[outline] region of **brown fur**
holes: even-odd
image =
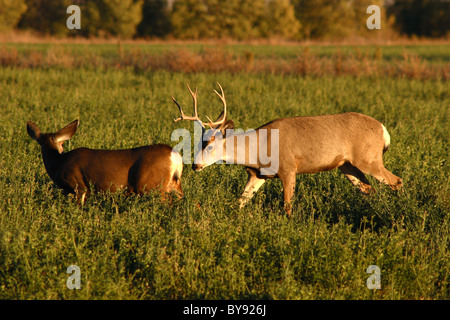
[[[384,167],[382,157],[385,150],[385,142],[383,138],[382,124],[369,116],[357,113],[350,112],[340,114],[309,117],[299,117],[278,119],[260,127],[259,129],[279,129],[279,164],[278,177],[283,181],[284,193],[288,215],[290,211],[289,205],[295,189],[295,174],[316,173],[338,168],[365,194],[373,191],[363,173],[369,174],[388,185],[395,190],[400,189],[402,185],[402,180],[390,172]]]
[[[389,136],[380,122],[369,116],[352,112],[339,114],[329,115],[282,118],[271,121],[255,130],[259,147],[260,129],[266,129],[268,138],[272,129],[277,129],[279,134],[279,164],[277,173],[272,175],[263,175],[261,169],[269,166],[262,166],[259,160],[259,151],[257,164],[245,163],[248,174],[248,180],[240,200],[242,207],[262,185],[267,178],[281,178],[283,185],[286,210],[290,216],[290,203],[294,193],[297,174],[316,173],[339,168],[360,191],[367,195],[373,191],[364,174],[369,174],[395,190],[402,189],[402,179],[389,172],[383,165],[383,154],[389,145]],[[226,103],[222,88],[222,94],[218,94],[224,105],[224,110],[211,127],[222,134],[223,149],[225,149],[227,139],[236,139],[236,134],[226,135],[226,129],[234,128],[233,121],[228,119],[226,113]],[[244,151],[240,150],[235,150],[224,152],[227,163],[236,163],[237,153],[242,152],[249,152],[247,146]],[[194,117],[186,117],[182,112],[182,117],[176,120],[198,120],[196,100],[196,95],[190,92],[194,99]],[[198,171],[211,163],[194,163],[193,169]],[[213,140],[203,143],[201,153],[210,144],[217,144]],[[264,143],[267,151],[271,149],[269,137]],[[233,153],[235,159],[229,159]]]
[[[30,136],[40,144],[43,161],[47,172],[56,185],[68,193],[76,193],[79,200],[83,202],[85,193],[89,193],[89,187],[92,183],[96,190],[109,190],[113,192],[125,187],[129,193],[143,194],[152,189],[159,189],[163,195],[172,191],[176,192],[181,197],[183,193],[181,187],[181,171],[175,171],[171,161],[172,148],[167,145],[159,144],[122,150],[97,150],[85,148],[78,148],[63,154],[62,145],[64,141],[70,139],[78,127],[78,119],[55,133],[41,133],[38,127],[31,120],[27,124],[27,130]]]

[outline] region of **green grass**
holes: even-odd
[[[95,70],[50,68],[18,69],[5,67],[0,69],[0,278],[0,299],[338,299],[449,299],[449,214],[450,204],[448,148],[449,83],[441,80],[415,80],[383,78],[333,77],[304,78],[295,76],[240,74],[191,74],[108,69]],[[53,131],[75,119],[81,120],[78,132],[66,146],[66,150],[81,147],[118,149],[159,142],[176,145],[170,138],[172,131],[179,127],[192,129],[192,123],[173,123],[179,112],[170,99],[172,95],[190,111],[191,101],[185,85],[199,86],[199,113],[215,117],[222,106],[213,92],[217,80],[224,88],[231,116],[238,128],[254,128],[277,117],[357,111],[373,116],[384,123],[391,135],[391,147],[385,155],[386,167],[404,180],[404,193],[398,194],[370,179],[377,191],[373,197],[361,196],[339,171],[298,176],[292,219],[283,215],[281,182],[274,179],[263,186],[249,205],[242,210],[237,210],[237,200],[246,183],[246,174],[242,166],[214,165],[196,174],[185,164],[182,185],[186,197],[170,206],[161,202],[156,195],[126,197],[122,194],[94,195],[80,208],[71,196],[63,196],[46,174],[38,145],[26,134],[26,122],[31,119],[45,131]],[[81,268],[81,290],[68,290],[66,268],[73,263]],[[368,290],[366,268],[377,264],[381,270],[381,290]]]

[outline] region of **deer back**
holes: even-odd
[[[128,191],[141,194],[150,189],[160,188],[169,193],[172,189],[182,194],[180,181],[182,170],[181,156],[172,150],[170,146],[161,144],[121,150],[100,150],[84,148],[79,148],[63,153],[62,143],[74,134],[79,122],[75,121],[55,133],[41,133],[38,127],[33,122],[28,122],[27,130],[31,137],[40,144],[43,161],[47,172],[57,186],[69,192],[74,192],[78,189],[86,190],[92,184],[99,190],[109,190],[113,192],[121,188],[126,187]]]

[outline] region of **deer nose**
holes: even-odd
[[[199,164],[195,164],[195,162],[192,166],[192,169],[195,171],[201,171],[203,168],[203,166]]]

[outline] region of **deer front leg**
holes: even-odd
[[[296,176],[295,172],[290,172],[286,174],[279,177],[281,178],[283,184],[284,200],[284,206],[287,216],[290,217],[291,215],[291,201],[293,197],[295,190]]]
[[[84,186],[81,186],[77,185],[74,190],[74,192],[76,196],[76,201],[78,205],[82,207],[83,206],[86,198],[90,193],[88,188]]]
[[[246,203],[250,200],[260,187],[264,184],[265,180],[266,179],[259,178],[257,172],[251,169],[247,169],[248,175],[248,180],[245,187],[244,191],[239,200],[240,204],[240,208],[244,207]]]

